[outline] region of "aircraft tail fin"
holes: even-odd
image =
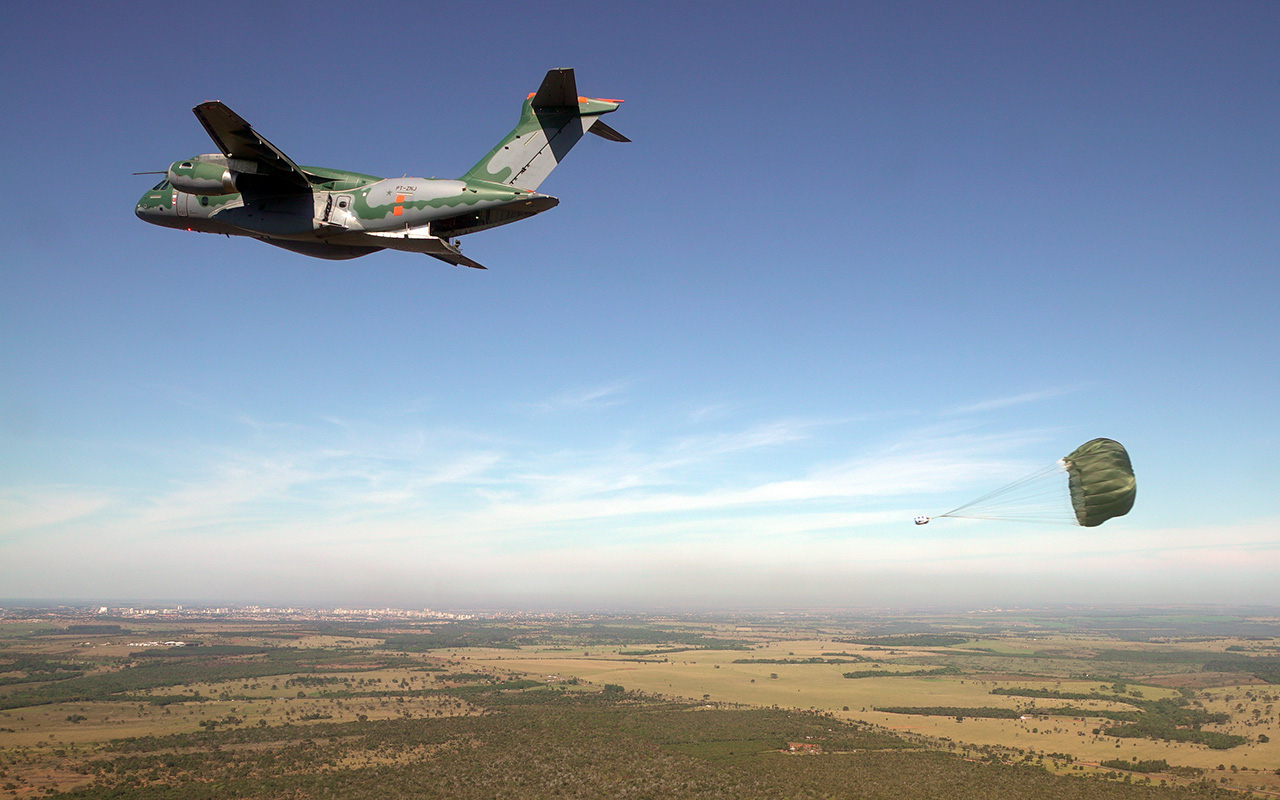
[[[600,116],[618,110],[622,101],[581,97],[577,93],[573,69],[553,69],[548,72],[537,92],[530,94],[523,105],[519,123],[505,138],[463,176],[462,180],[477,180],[507,185],[534,191],[585,133],[589,132],[611,141],[624,142],[631,141],[600,120]]]

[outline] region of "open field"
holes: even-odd
[[[1061,633],[1038,630],[1031,636],[1016,629],[997,638],[977,638],[947,647],[861,644],[835,638],[788,638],[786,630],[776,628],[757,635],[750,651],[698,650],[635,658],[621,648],[569,653],[535,647],[507,650],[479,649],[466,651],[473,660],[545,678],[571,676],[597,684],[612,683],[658,695],[774,708],[814,710],[971,747],[992,746],[1039,753],[1070,754],[1076,766],[1113,760],[1156,761],[1197,769],[1227,785],[1257,787],[1280,792],[1280,688],[1246,670],[1250,662],[1235,664],[1242,672],[1205,671],[1205,664],[1220,659],[1256,658],[1254,664],[1272,667],[1280,639],[1261,637],[1154,637],[1145,641],[1123,640],[1090,632]],[[1107,736],[1101,732],[1115,723],[1099,713],[1142,711],[1127,700],[1176,701],[1186,697],[1187,705],[1227,717],[1226,722],[1200,724],[1199,729],[1242,737],[1241,743],[1223,750],[1193,742]],[[1026,719],[996,719],[968,716],[889,713],[876,710],[895,707],[1002,708]],[[994,689],[1014,692],[1025,689],[1107,698],[1055,699],[992,694]],[[1198,629],[1210,623],[1209,615],[1196,615],[1161,621],[1166,625],[1191,621]],[[956,674],[894,676],[953,667]],[[1065,706],[1082,712],[1064,716],[1044,713]],[[850,672],[881,673],[857,678],[844,677]]]
[[[831,712],[839,716],[977,745],[985,744],[1071,754],[1080,760],[1097,761],[1118,758],[1165,759],[1174,764],[1213,769],[1226,758],[1223,752],[1194,744],[1098,736],[1091,732],[1107,721],[1093,716],[1039,718],[1027,698],[991,696],[993,688],[1040,688],[1073,693],[1100,692],[1112,683],[1001,674],[999,679],[978,673],[937,677],[878,677],[847,679],[848,664],[733,663],[743,658],[742,652],[706,651],[673,655],[668,662],[637,662],[604,655],[565,657],[532,649],[527,652],[480,650],[469,653],[472,660],[542,676],[573,676],[599,684],[609,682],[656,694],[769,707],[808,709]],[[1240,719],[1210,729],[1250,736],[1251,742],[1231,749],[1228,763],[1269,771],[1280,767],[1280,730],[1275,723],[1280,687],[1270,692],[1251,680],[1244,684],[1200,691],[1199,695],[1207,710],[1235,713]],[[905,659],[940,658],[905,648],[892,657],[853,646],[814,641],[793,641],[769,645],[752,651],[751,659],[798,659],[818,657],[835,651],[876,655],[886,671],[910,671],[919,667],[900,663]],[[1027,720],[980,719],[877,713],[875,708],[898,707],[1001,707],[1017,709],[1034,718]],[[1135,710],[1118,695],[1116,701],[1034,700],[1035,709],[1072,705],[1087,710]],[[1128,684],[1148,700],[1179,696],[1172,689],[1142,684]],[[1253,711],[1270,724],[1249,726]],[[1269,743],[1258,743],[1258,734],[1271,736]]]
[[[125,784],[154,790],[154,796],[189,796],[190,782],[220,775],[236,796],[318,795],[355,780],[389,786],[418,771],[445,782],[503,757],[487,749],[529,734],[509,726],[538,727],[555,718],[565,729],[520,746],[563,765],[577,742],[619,736],[620,754],[590,768],[622,776],[640,755],[668,766],[652,774],[655,787],[671,777],[721,768],[704,797],[749,779],[770,784],[793,768],[770,759],[793,737],[816,737],[823,752],[849,752],[847,763],[806,768],[799,785],[820,786],[843,771],[864,769],[871,752],[898,751],[902,797],[928,784],[914,772],[930,752],[959,774],[972,762],[1022,764],[1008,796],[1067,796],[1065,788],[1026,775],[1096,776],[1088,792],[1158,791],[1160,783],[1280,793],[1280,676],[1273,671],[1280,651],[1280,625],[1272,618],[1204,614],[1075,620],[1022,614],[1003,620],[803,617],[792,620],[673,618],[538,618],[396,625],[224,621],[0,622],[0,797],[32,797],[71,792],[87,799]],[[972,772],[978,795],[1006,779],[1004,773]],[[714,719],[735,733],[711,736],[691,721]],[[471,775],[472,785],[511,794],[511,783],[487,783]],[[1145,772],[1117,770],[1115,760],[1147,763]],[[520,785],[520,762],[509,762],[510,777]],[[632,728],[646,718],[643,737]]]

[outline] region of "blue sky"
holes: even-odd
[[[51,4],[6,8],[2,36],[4,254],[0,294],[0,596],[463,607],[736,608],[1139,602],[1280,603],[1280,322],[1280,160],[1274,40],[1280,9],[1274,2],[719,4],[568,4],[555,6],[284,3]],[[575,67],[581,93],[628,101],[609,121],[631,145],[588,137],[541,187],[562,203],[545,215],[463,240],[482,273],[399,252],[325,263],[251,241],[153,228],[133,218],[134,201],[155,179],[131,174],[214,149],[189,108],[204,100],[223,100],[298,162],[382,175],[459,176],[506,132],[547,68]],[[912,515],[941,512],[1051,462],[1096,435],[1126,443],[1140,483],[1135,511],[1095,529],[944,520],[916,528]]]

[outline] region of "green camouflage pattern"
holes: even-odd
[[[594,126],[600,115],[617,110],[621,102],[579,98],[573,107],[554,107],[535,109],[533,105],[536,94],[525,100],[517,127],[462,177],[469,182],[480,181],[535,190],[573,145]]]
[[[387,248],[423,253],[453,264],[484,268],[460,253],[455,238],[520,220],[557,206],[558,200],[535,190],[585,132],[592,132],[614,141],[628,141],[598,120],[600,115],[617,110],[621,101],[578,98],[572,69],[548,71],[540,89],[525,100],[517,126],[460,179],[387,178],[333,169],[297,165],[225,105],[212,101],[192,109],[222,153],[197,155],[169,166],[165,180],[141,196],[134,213],[148,223],[192,231],[250,236],[305,255],[335,259],[353,258]]]

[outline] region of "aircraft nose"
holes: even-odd
[[[135,207],[135,215],[140,219],[147,221],[152,221],[159,215],[163,214],[163,210],[162,198],[153,190],[145,193],[140,197]]]

